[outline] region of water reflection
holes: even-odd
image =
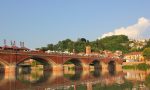
[[[44,82],[46,82],[47,79],[48,81],[49,76],[50,78],[51,72],[40,70],[28,70],[30,71],[26,70],[24,71],[23,71],[19,73],[17,73],[17,78],[15,78],[23,83],[28,84],[36,84]]]
[[[5,75],[3,74],[5,73],[0,73],[0,81],[3,80]]]
[[[64,73],[64,77],[70,79],[68,80],[76,81],[80,79],[82,74],[82,70],[69,70],[69,71]],[[75,73],[70,73],[68,72],[72,72],[71,71]]]
[[[94,71],[90,72],[86,72],[82,70],[71,70],[65,71],[65,70],[61,72],[59,71],[46,71],[37,69],[35,69],[28,72],[18,72],[15,74],[10,73],[0,74],[0,89],[3,90],[52,90],[50,89],[57,90],[101,90],[149,90],[150,88],[150,70],[145,71],[135,70],[125,70],[122,72],[115,72],[115,74],[110,73],[112,72],[105,72],[107,73],[103,74],[102,75],[103,71],[96,69]]]
[[[101,75],[101,70],[97,69],[96,69],[90,73],[95,77],[100,77]]]

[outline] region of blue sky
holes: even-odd
[[[77,40],[79,38],[83,37],[90,40],[94,40],[101,36],[105,33],[112,32],[116,29],[122,27],[128,27],[128,26],[136,24],[139,18],[143,17],[149,20],[150,18],[150,0],[95,0],[43,0],[1,0],[0,3],[0,45],[3,45],[3,39],[7,39],[7,41],[14,40],[19,43],[19,41],[24,41],[27,47],[32,48],[32,49],[38,47],[45,46],[49,43],[56,43],[60,40],[65,40],[63,39],[69,38],[73,40]]]

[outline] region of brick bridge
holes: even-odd
[[[98,63],[99,67],[100,65],[102,70],[107,70],[109,66],[109,64],[113,64],[114,65],[116,70],[121,70],[122,66],[122,60],[117,58],[106,57],[92,56],[84,56],[74,55],[58,54],[49,54],[41,52],[23,52],[7,51],[0,51],[0,64],[2,67],[3,65],[5,69],[5,73],[6,72],[11,69],[13,70],[13,66],[15,68],[18,64],[27,60],[32,59],[42,62],[46,63],[51,66],[51,68],[53,71],[58,70],[63,70],[63,65],[68,61],[72,62],[74,65],[78,67],[79,66],[84,70],[89,70],[90,68],[90,64],[93,63]]]

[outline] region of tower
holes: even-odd
[[[86,46],[86,54],[91,54],[91,46],[87,45],[89,46]]]

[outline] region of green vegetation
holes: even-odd
[[[80,84],[82,85],[77,85],[76,90],[87,90],[87,89],[86,85],[84,85]],[[72,87],[67,90],[75,90],[74,87]],[[63,90],[64,90],[64,89],[63,88]]]
[[[144,82],[146,86],[150,87],[150,75],[148,75],[145,80],[145,82]]]
[[[147,43],[144,48],[150,48],[150,38],[147,42]]]
[[[125,89],[130,90],[132,90],[133,86],[132,82],[126,81],[122,84],[118,84],[106,85],[102,84],[104,85],[99,84],[101,83],[93,85],[93,90],[127,90]]]
[[[79,52],[85,52],[85,47],[88,45],[90,45],[92,49],[92,51],[97,52],[99,52],[101,50],[108,50],[113,51],[120,50],[124,52],[125,53],[129,52],[129,44],[128,46],[129,41],[128,37],[124,35],[113,35],[115,36],[111,36],[100,39],[94,40],[96,41],[90,41],[84,38],[81,38],[76,41],[71,41],[73,40],[68,39],[61,41],[60,40],[57,44],[53,45],[55,44],[48,44],[47,47],[36,48],[44,51],[48,50],[55,51],[65,51],[72,52],[74,51],[78,53]]]
[[[35,66],[40,65],[42,64],[38,61],[34,60],[31,64],[32,67],[37,67]]]
[[[103,38],[92,41],[90,41],[84,38],[80,38],[76,41],[73,41],[69,39],[67,39],[60,41],[56,44],[48,44],[46,47],[36,48],[37,50],[48,51],[46,50],[57,51],[61,51],[65,52],[63,51],[74,52],[78,53],[81,52],[85,52],[85,47],[88,45],[90,45],[93,52],[100,52],[102,50],[107,50],[114,51],[119,50],[123,52],[123,53],[136,52],[134,51],[140,52],[144,50],[144,56],[145,55],[150,57],[149,53],[145,54],[145,52],[147,52],[147,50],[145,51],[144,49],[147,48],[147,49],[150,48],[150,39],[145,42],[140,42],[139,40],[139,42],[135,40],[132,40],[130,41],[127,36],[123,35],[112,35],[114,36],[110,36]],[[139,46],[142,46],[142,48],[139,48]],[[146,43],[146,45],[144,44],[142,43]],[[133,43],[133,47],[132,45]]]
[[[136,69],[136,65],[126,65],[121,68],[125,69]]]
[[[123,69],[132,69],[145,70],[150,69],[150,65],[143,63],[136,65],[127,65],[123,66]]]
[[[150,60],[150,48],[145,48],[143,51],[143,55],[146,60]]]

